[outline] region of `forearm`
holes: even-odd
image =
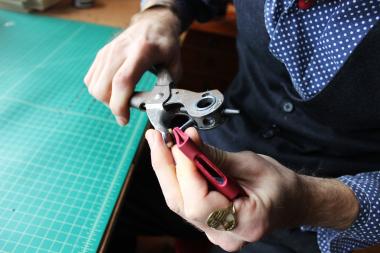
[[[359,210],[359,203],[355,195],[352,190],[337,179],[328,179],[300,175],[303,190],[301,191],[303,202],[302,212],[300,221],[302,225],[308,225],[318,227],[323,227],[341,230],[349,228],[354,222],[358,216]]]
[[[304,195],[308,197],[309,202],[302,206],[307,206],[305,213],[304,224],[311,225],[314,227],[303,226],[302,229],[316,231],[318,234],[318,243],[320,248],[323,253],[350,252],[355,249],[364,248],[380,243],[380,184],[380,172],[368,172],[350,176],[343,176],[336,179],[321,179],[301,176],[307,187]],[[313,209],[316,209],[313,215]]]

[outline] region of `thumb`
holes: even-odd
[[[252,156],[257,157],[258,156],[251,152],[239,152],[237,153],[225,151],[210,145],[204,144],[195,128],[191,127],[186,130],[186,134],[188,134],[191,139],[204,154],[220,169],[227,175],[237,179],[241,179],[246,172],[246,167],[243,162],[246,161]]]
[[[191,139],[198,147],[213,163],[219,167],[219,168],[224,169],[226,160],[231,153],[221,150],[213,146],[208,145],[203,143],[196,129],[192,127],[189,128],[185,130],[186,134],[188,134]]]

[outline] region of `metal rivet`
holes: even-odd
[[[157,100],[161,99],[164,95],[163,93],[159,93],[155,95],[154,99]]]

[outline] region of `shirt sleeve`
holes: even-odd
[[[351,227],[346,230],[336,230],[325,228],[316,228],[318,243],[322,253],[341,253],[350,252],[355,249],[368,247],[380,243],[380,172],[371,172],[367,173],[363,173],[352,176],[345,176],[338,178],[342,183],[351,188],[359,201],[360,205],[360,208],[358,217]],[[339,215],[339,209],[337,212],[331,215]]]
[[[205,22],[217,16],[224,14],[225,12],[228,1],[226,0],[221,0],[217,1],[213,0],[174,0],[175,4],[175,8],[179,17],[181,20],[183,30],[187,29],[194,20],[201,22]],[[141,0],[142,7],[146,2],[153,0]]]

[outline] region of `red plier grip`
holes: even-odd
[[[178,147],[188,158],[194,162],[196,166],[210,184],[218,191],[224,195],[230,200],[232,200],[244,194],[243,190],[235,181],[228,177],[211,161],[207,158],[205,154],[201,152],[187,134],[183,132],[180,128],[177,127],[173,129],[173,133]]]

